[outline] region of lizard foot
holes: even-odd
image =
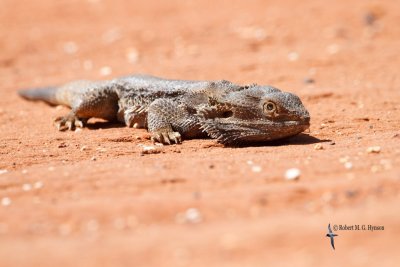
[[[151,140],[154,142],[159,142],[163,144],[167,144],[169,145],[174,143],[177,144],[181,143],[182,140],[179,132],[176,132],[168,130],[158,130],[160,131],[153,132],[152,135]]]
[[[65,116],[57,117],[54,121],[54,122],[56,126],[59,131],[72,130],[73,130],[77,127],[83,128],[84,124],[88,121],[84,119],[81,119],[72,114],[69,114]]]

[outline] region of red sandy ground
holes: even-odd
[[[101,0],[25,1],[2,0],[0,6],[0,246],[0,266],[275,266],[399,266],[400,207],[400,77],[400,6],[398,1],[299,1],[295,0],[247,1],[142,1]],[[140,155],[141,145],[151,145],[144,131],[94,121],[92,126],[79,132],[57,132],[52,124],[54,118],[65,113],[68,109],[27,102],[17,96],[16,89],[57,84],[76,79],[105,79],[133,73],[147,73],[164,77],[186,79],[226,79],[243,84],[250,83],[269,84],[300,95],[312,116],[310,132],[286,141],[263,146],[225,149],[212,140],[188,140],[181,145],[165,146],[160,154]],[[335,225],[368,225],[385,226],[383,231],[337,231],[336,250],[331,249],[326,233],[328,223]],[[301,169],[301,177],[296,181],[284,180],[285,170],[293,167]],[[367,153],[367,147],[380,146],[380,153]],[[314,149],[318,143],[323,149]]]

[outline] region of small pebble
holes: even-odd
[[[90,161],[91,160],[92,161],[96,161],[97,159],[95,156],[91,157]]]
[[[353,164],[350,162],[345,162],[344,165],[345,168],[349,170],[353,168]]]
[[[252,171],[256,173],[260,173],[262,170],[261,166],[255,165],[254,164],[251,168]]]
[[[348,190],[346,191],[345,192],[345,196],[349,198],[351,198],[355,197],[358,193],[358,191],[352,190]]]
[[[322,150],[325,148],[321,145],[323,144],[319,144],[319,143],[315,145],[314,148],[316,150]]]
[[[67,147],[67,144],[64,142],[63,142],[59,144],[58,147],[59,148],[63,148]]]
[[[291,168],[287,170],[286,169],[285,175],[285,179],[288,180],[295,180],[299,179],[301,173],[299,169],[295,168]]]
[[[30,191],[32,189],[32,185],[30,184],[23,184],[22,186],[22,190],[25,191]]]
[[[376,19],[376,18],[375,14],[368,12],[368,13],[364,15],[364,23],[369,26],[371,26],[375,23]]]
[[[156,146],[143,146],[142,149],[141,153],[142,155],[147,154],[157,154],[161,152],[161,150],[160,149],[155,147]]]
[[[88,150],[87,145],[86,147],[85,145],[81,147],[80,150],[80,151],[84,151]]]
[[[306,78],[302,81],[306,84],[311,84],[315,83],[315,80],[312,78]]]
[[[100,71],[100,75],[105,76],[107,76],[111,74],[112,72],[112,71],[111,67],[107,66],[105,66],[101,68]]]
[[[3,174],[7,173],[8,171],[4,169],[5,170],[0,170],[0,175]]]
[[[199,211],[195,208],[190,208],[186,210],[185,214],[185,218],[187,222],[192,223],[198,223],[202,221],[202,217]]]
[[[39,181],[38,181],[34,183],[34,187],[35,189],[39,189],[43,187],[43,182]]]
[[[374,26],[380,18],[381,19],[385,14],[385,10],[382,9],[381,6],[374,6],[369,8],[371,9],[369,10],[363,15],[363,19],[366,26]]]
[[[1,201],[2,206],[9,206],[11,203],[11,199],[7,197],[3,197]]]
[[[381,147],[379,146],[370,146],[372,147],[368,147],[366,151],[368,152],[366,153],[380,153],[381,149]]]
[[[129,48],[126,55],[127,58],[130,63],[136,63],[138,61],[139,55],[138,50],[135,48]]]

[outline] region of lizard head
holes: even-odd
[[[296,135],[309,128],[310,124],[310,116],[308,111],[306,110],[299,97],[291,93],[283,92],[278,89],[268,86],[263,86],[254,85],[245,87],[239,90],[228,92],[222,96],[219,101],[212,98],[208,101],[210,105],[204,108],[201,113],[200,120],[201,128],[210,136],[225,144],[237,144],[253,142],[261,142],[279,139]]]

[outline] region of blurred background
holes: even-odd
[[[399,133],[400,4],[398,0],[340,0],[332,1],[310,0],[180,0],[34,0],[28,1],[0,0],[0,157],[0,266],[241,266],[399,266],[398,241],[400,236],[399,197],[400,158]],[[150,141],[139,136],[145,132],[125,128],[85,129],[81,134],[56,132],[50,120],[66,110],[22,101],[16,94],[16,89],[59,84],[76,79],[108,79],[136,73],[150,74],[167,78],[203,80],[225,79],[242,84],[255,83],[272,85],[300,96],[312,117],[310,136],[327,141],[319,147],[298,140],[284,145],[236,149],[219,147],[213,141],[191,140],[179,146],[165,147],[163,153],[141,157],[137,146]],[[334,252],[326,235],[328,223],[385,225],[385,230],[372,232],[339,231]],[[299,180],[290,182],[283,178],[284,171],[293,166],[303,171]],[[370,146],[380,146],[378,153],[365,152]]]
[[[399,29],[395,26],[398,21],[396,1],[338,1],[333,5],[326,5],[316,0],[309,0],[301,4],[294,0],[276,1],[193,1],[147,1],[99,0],[39,1],[19,2],[8,0],[1,0],[0,5],[1,33],[0,74],[6,76],[5,85],[15,84],[15,79],[22,83],[20,75],[31,83],[32,77],[36,84],[54,83],[77,78],[106,78],[135,73],[146,73],[173,78],[190,79],[218,79],[227,77],[239,82],[273,83],[277,86],[285,86],[295,80],[299,87],[304,80],[310,81],[317,79],[324,84],[324,79],[319,79],[319,75],[329,78],[329,86],[362,80],[364,76],[381,68],[371,52],[379,50],[379,56],[389,61],[398,56],[398,43]],[[334,64],[336,72],[334,76],[324,73],[324,69]],[[355,57],[362,52],[363,57]],[[13,66],[5,71],[6,66]]]

